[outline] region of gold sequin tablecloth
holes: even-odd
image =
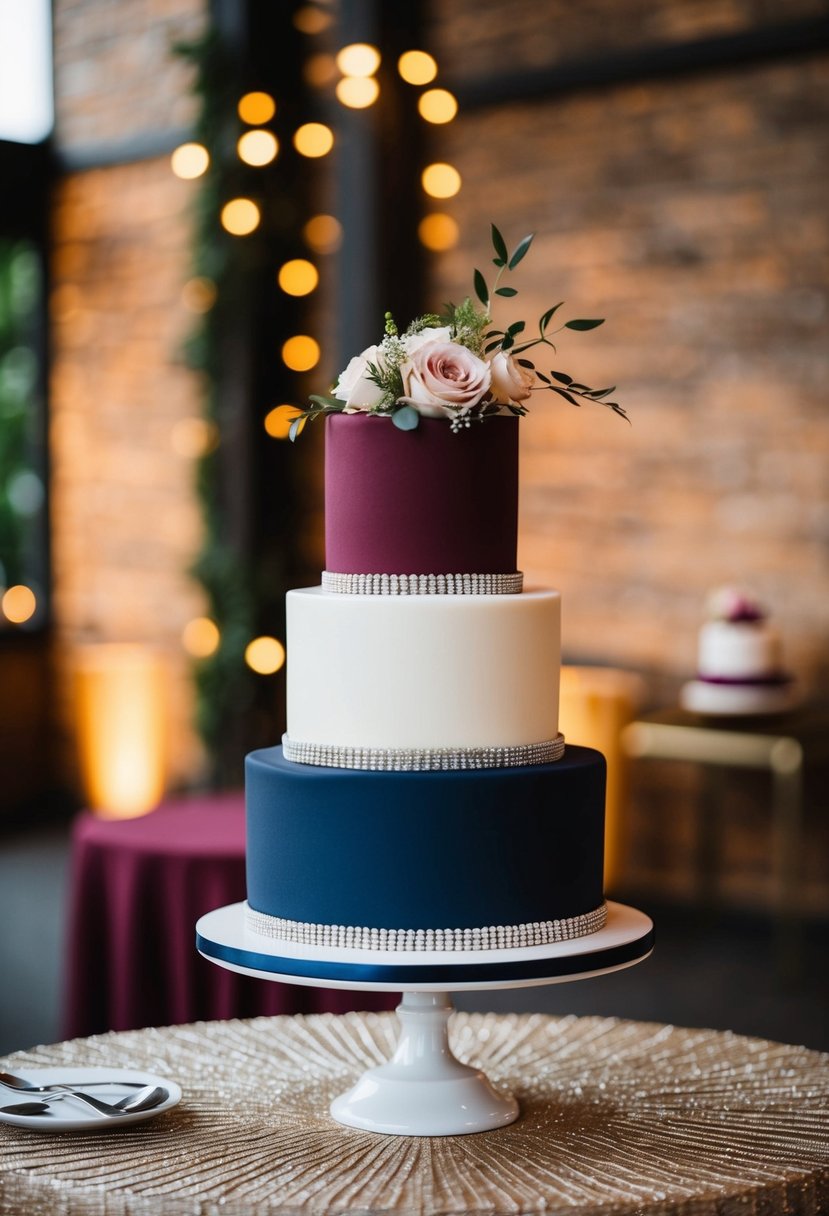
[[[452,1023],[453,1047],[461,1059],[482,1065],[495,1083],[509,1084],[521,1102],[522,1116],[512,1126],[492,1133],[432,1139],[390,1137],[347,1129],[330,1120],[327,1104],[365,1069],[389,1057],[398,1028],[394,1014],[315,1015],[256,1019],[107,1034],[9,1056],[0,1067],[130,1066],[176,1077],[185,1092],[181,1106],[140,1125],[97,1133],[54,1134],[0,1125],[0,1213],[7,1216],[243,1216],[397,1213],[403,1216],[534,1213],[561,1216],[653,1216],[659,1212],[691,1216],[812,1216],[829,1210],[829,1058],[804,1049],[723,1033],[607,1019],[456,1013]]]

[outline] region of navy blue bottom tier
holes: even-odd
[[[551,764],[504,769],[439,772],[375,772],[318,767],[285,760],[280,746],[253,752],[246,759],[248,904],[257,912],[295,922],[391,929],[458,929],[552,921],[585,916],[602,905],[605,783],[605,758],[594,750],[569,745],[563,758]]]

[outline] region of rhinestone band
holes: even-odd
[[[521,593],[523,586],[523,574],[519,572],[506,574],[491,573],[441,574],[359,574],[322,571],[322,587],[325,591],[344,594],[371,595],[496,595]]]
[[[516,746],[469,748],[409,749],[364,748],[321,744],[294,740],[286,734],[282,736],[283,752],[286,759],[302,764],[348,769],[403,772],[491,769],[547,764],[559,760],[564,752],[564,737],[560,732],[554,739],[532,744]]]
[[[500,925],[460,929],[390,929],[308,923],[289,920],[256,911],[248,906],[246,910],[246,926],[257,935],[304,945],[376,951],[475,951],[518,948],[546,945],[587,936],[603,928],[607,919],[607,908],[604,904],[590,912],[566,919],[510,925]]]

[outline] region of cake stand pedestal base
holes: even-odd
[[[330,1115],[340,1123],[366,1131],[405,1136],[445,1136],[487,1131],[507,1126],[519,1116],[518,1104],[512,1095],[494,1087],[481,1070],[460,1063],[450,1051],[447,1030],[452,1007],[449,993],[567,982],[607,974],[637,964],[649,956],[653,947],[653,926],[649,917],[635,909],[608,901],[606,927],[583,937],[541,946],[450,952],[419,951],[399,952],[308,945],[259,935],[248,928],[246,904],[235,904],[206,913],[196,925],[197,949],[211,962],[241,974],[294,984],[374,991],[402,991],[403,997],[398,1013],[402,1030],[393,1058],[363,1074],[353,1088],[330,1103]]]
[[[331,1102],[330,1113],[340,1123],[371,1132],[412,1136],[456,1135],[485,1131],[509,1125],[519,1116],[519,1106],[513,1095],[495,1090],[483,1072],[458,1062],[449,1047],[448,1022],[454,1007],[447,993],[406,992],[397,1011],[402,1028],[395,1054],[388,1063],[366,1071],[354,1087]]]

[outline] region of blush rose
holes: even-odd
[[[517,403],[530,396],[535,380],[532,370],[521,366],[506,353],[498,350],[490,360],[491,380],[491,399],[500,404]]]
[[[480,402],[489,390],[491,375],[489,364],[477,357],[465,347],[446,341],[426,339],[408,351],[408,358],[400,367],[404,388],[402,401],[413,406],[421,414],[428,417],[454,416],[465,413]]]

